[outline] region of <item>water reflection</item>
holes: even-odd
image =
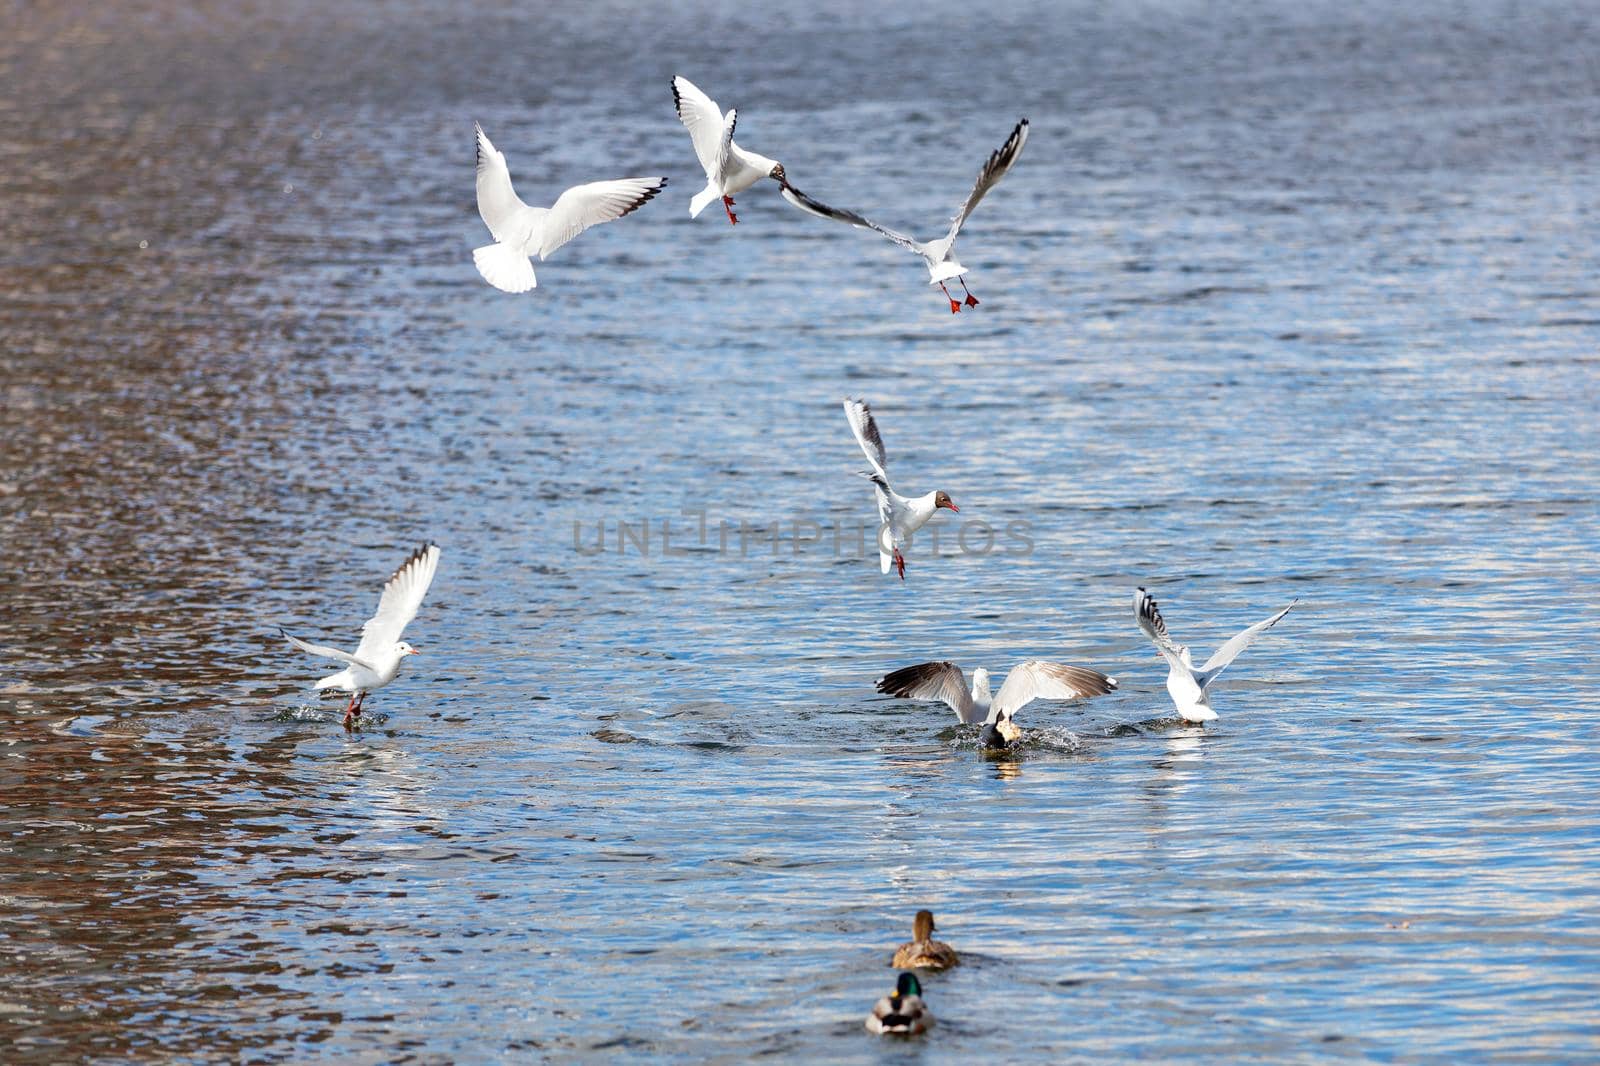
[[[989,758],[995,779],[1003,781],[1015,780],[1022,775],[1022,764],[1013,757],[1001,754]]]

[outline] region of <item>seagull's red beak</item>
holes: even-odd
[[[413,647],[409,650],[408,654],[414,655],[416,654],[420,654],[420,649]]]
[[[946,505],[949,509],[955,512],[959,513],[959,509],[952,501]]]

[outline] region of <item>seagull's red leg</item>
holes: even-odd
[[[351,729],[354,718],[359,714],[358,696],[362,695],[359,692],[353,693],[346,709],[343,720],[343,725],[347,730]]]
[[[974,307],[978,305],[980,301],[976,297],[971,294],[966,285],[963,276],[959,279],[966,294],[965,303],[967,307]]]
[[[736,203],[731,197],[724,195],[722,198],[727,215],[731,225],[736,225],[738,220],[736,215],[731,209]]]
[[[961,310],[961,304],[954,300],[950,295],[943,281],[939,281],[939,285],[944,294],[949,301],[952,314],[957,313]]]
[[[904,581],[905,577],[905,560],[903,556],[897,549],[894,553],[894,562],[896,566],[901,580]]]

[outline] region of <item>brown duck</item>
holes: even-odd
[[[913,940],[901,945],[897,950],[892,961],[893,966],[900,969],[944,970],[957,965],[959,961],[957,954],[948,944],[932,939],[932,935],[936,928],[932,913],[926,909],[916,912],[913,927]]]

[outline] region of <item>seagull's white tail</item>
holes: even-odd
[[[530,257],[508,245],[498,243],[474,249],[473,256],[476,267],[485,280],[498,289],[510,293],[522,293],[533,289],[538,285]]]
[[[956,278],[967,272],[967,268],[955,261],[946,261],[930,268],[931,278],[930,284],[935,284]]]
[[[715,186],[708,182],[707,186],[691,200],[690,209],[691,218],[697,217],[705,208],[720,199],[721,194]]]
[[[316,691],[334,688],[353,690],[353,685],[349,677],[349,671],[345,670],[318,680],[313,686]]]

